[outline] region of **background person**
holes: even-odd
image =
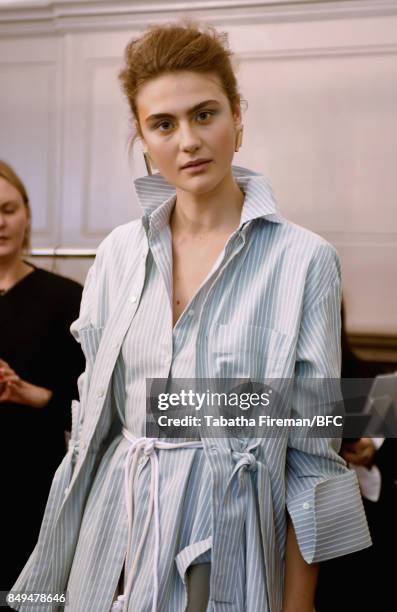
[[[29,247],[30,239],[31,214],[27,192],[21,180],[9,165],[0,160],[0,424],[2,435],[0,450],[2,505],[1,540],[2,550],[2,564],[0,580],[0,590],[9,590],[25,563],[37,538],[53,474],[66,452],[64,430],[70,430],[70,401],[77,393],[76,381],[84,366],[83,356],[80,347],[74,341],[68,328],[78,314],[82,288],[78,283],[38,268],[25,261],[23,254]]]
[[[394,609],[395,591],[394,585],[395,575],[393,558],[397,547],[397,438],[360,438],[356,440],[343,439],[340,453],[352,470],[356,468],[373,546],[348,555],[327,561],[321,565],[316,596],[316,612],[350,612],[357,609],[361,612],[387,611]],[[373,380],[377,375],[397,371],[397,363],[368,361],[359,358],[350,347],[345,325],[345,310],[342,306],[342,378],[353,378]],[[357,411],[363,408],[365,401],[360,400],[361,405],[355,406]]]

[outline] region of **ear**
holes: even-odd
[[[242,117],[240,104],[238,101],[235,106],[233,112],[233,117],[236,129],[238,129],[240,126],[241,128]]]
[[[137,139],[141,141],[143,149],[146,150],[147,150],[146,142],[145,141],[139,124],[137,120],[134,120],[134,128],[135,132],[137,135]]]

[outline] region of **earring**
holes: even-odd
[[[143,154],[147,172],[150,177],[153,174],[150,161],[149,155],[147,151],[144,151]]]
[[[243,130],[243,126],[242,124],[237,133],[237,134],[235,146],[235,152],[238,152],[242,144]]]

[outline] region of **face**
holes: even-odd
[[[24,239],[29,223],[29,215],[20,192],[1,176],[0,179],[0,259],[10,259],[21,256]]]
[[[223,90],[218,76],[214,74],[202,74],[186,71],[172,74],[165,74],[149,81],[140,88],[137,98],[137,109],[142,141],[154,165],[168,182],[180,189],[197,194],[203,194],[214,190],[226,176],[231,176],[231,165],[235,149],[236,131],[240,124],[240,112],[239,108],[233,113],[228,99]],[[187,163],[195,160],[206,160],[205,163],[188,168],[183,168]]]

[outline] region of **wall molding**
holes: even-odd
[[[397,54],[397,43],[379,44],[380,43],[357,44],[352,40],[351,45],[347,46],[343,45],[338,45],[319,47],[304,47],[298,48],[268,49],[246,52],[234,52],[239,61],[268,61],[290,59],[299,59],[324,58],[342,56],[363,56],[368,55],[372,56],[379,55],[393,55]]]
[[[384,335],[364,333],[349,333],[348,336],[349,344],[356,354],[361,358],[370,361],[388,362],[397,364],[397,335]]]
[[[44,224],[39,228],[35,227],[35,218],[33,214],[33,233],[40,239],[54,240],[57,232],[57,211],[54,205],[58,189],[57,178],[57,152],[59,145],[60,132],[57,125],[58,117],[58,104],[57,93],[53,94],[52,92],[57,92],[56,60],[51,61],[47,60],[37,59],[33,56],[24,60],[20,58],[13,60],[6,59],[5,61],[0,60],[0,74],[8,70],[13,72],[18,71],[22,78],[25,71],[40,70],[45,79],[42,91],[46,89],[45,110],[43,114],[48,117],[52,117],[48,124],[47,140],[40,142],[45,153],[46,173],[47,178],[46,191],[46,199],[40,202],[44,212]],[[31,146],[34,151],[36,142],[25,141],[23,146]]]
[[[93,140],[93,120],[94,98],[94,87],[95,71],[104,67],[113,66],[117,67],[120,63],[120,59],[116,57],[102,56],[104,57],[86,57],[84,60],[84,78],[86,85],[86,98],[85,102],[86,106],[84,110],[85,117],[84,162],[84,172],[85,180],[83,201],[86,203],[82,210],[81,230],[84,235],[91,238],[103,239],[103,230],[93,229],[90,225],[90,218],[92,215],[92,209],[93,199],[91,191],[92,182],[90,162]]]
[[[397,0],[211,0],[174,0],[170,2],[163,0],[101,0],[42,0],[18,1],[6,0],[0,7],[0,35],[5,36],[45,34],[87,30],[100,30],[144,27],[149,23],[158,22],[189,15],[204,19],[208,22],[229,24],[239,23],[290,21],[397,15]]]

